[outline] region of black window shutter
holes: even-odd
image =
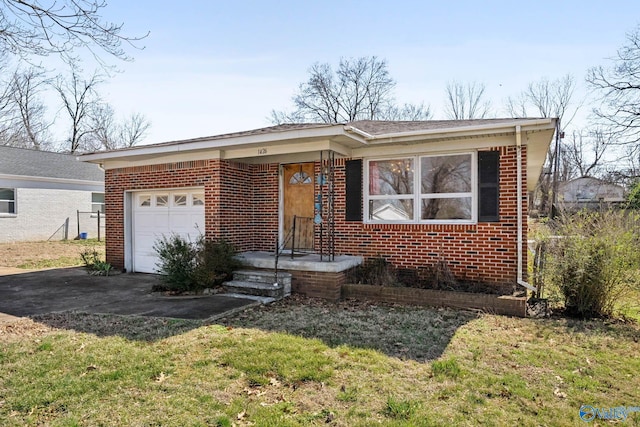
[[[346,221],[362,221],[362,162],[361,158],[356,160],[349,160],[345,162],[345,174],[346,198],[345,217]]]
[[[478,195],[478,222],[495,222],[499,220],[499,151],[485,151],[483,152],[478,152],[478,184],[479,188]]]

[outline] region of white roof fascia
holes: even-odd
[[[76,184],[93,185],[104,185],[104,181],[99,181],[83,180],[62,178],[44,177],[34,176],[20,175],[4,174],[0,174],[0,179],[30,181],[47,182],[65,184],[71,184],[78,185]]]
[[[419,130],[403,132],[398,132],[376,135],[370,135],[362,131],[357,132],[363,136],[368,135],[370,136],[366,139],[370,142],[381,143],[406,142],[423,136],[435,138],[440,137],[455,137],[467,135],[477,135],[482,132],[499,133],[507,131],[511,131],[515,132],[515,126],[527,127],[529,131],[531,127],[539,127],[544,129],[555,127],[555,119],[551,118],[544,119],[522,119],[496,124],[490,124],[471,126],[430,129]],[[355,132],[355,128],[351,129]]]
[[[222,138],[213,137],[209,139],[193,141],[176,141],[172,143],[144,146],[121,150],[84,154],[77,156],[78,160],[96,163],[107,160],[130,157],[144,156],[209,149],[226,149],[236,147],[242,147],[280,141],[301,140],[312,138],[329,138],[339,136],[344,136],[362,143],[363,141],[346,132],[343,125],[335,125],[317,128],[306,128],[261,134]]]

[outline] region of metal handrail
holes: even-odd
[[[293,216],[293,223],[291,228],[288,232],[282,243],[280,245],[279,238],[279,233],[276,234],[275,266],[274,285],[278,285],[278,266],[279,258],[282,253],[286,248],[287,243],[290,241],[292,242],[291,249],[291,258],[294,259],[295,247],[296,225],[298,222],[298,220],[304,219],[312,222],[313,218]]]

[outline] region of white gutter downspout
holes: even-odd
[[[517,284],[518,284],[534,292],[537,292],[537,288],[523,281],[522,266],[523,268],[523,226],[522,191],[523,187],[522,172],[522,141],[521,126],[517,125],[515,128],[517,155]]]

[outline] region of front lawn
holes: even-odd
[[[296,297],[270,306],[255,308],[219,323],[61,313],[0,325],[0,419],[5,426],[46,425],[58,426],[93,425],[141,426],[322,425],[350,426],[389,425],[580,425],[579,410],[584,403],[595,407],[640,406],[637,375],[640,370],[640,328],[637,324],[559,319],[532,320],[441,309],[410,308],[345,302],[335,305]],[[640,425],[640,413],[631,413],[624,425]]]
[[[62,268],[83,265],[80,255],[83,251],[91,250],[95,250],[104,257],[105,250],[105,244],[104,240],[100,241],[96,239],[88,239],[86,240],[50,241],[36,242],[28,242],[0,243],[0,266],[27,269]]]

